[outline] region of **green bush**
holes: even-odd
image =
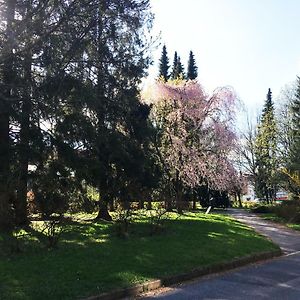
[[[300,202],[298,201],[287,201],[289,202],[285,202],[280,205],[273,208],[273,213],[289,222],[293,223],[300,224]]]
[[[272,212],[272,207],[264,205],[261,205],[257,206],[253,208],[251,208],[251,212],[256,213],[268,213]]]

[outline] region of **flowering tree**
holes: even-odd
[[[229,154],[235,146],[236,137],[233,128],[233,126],[236,97],[231,88],[219,88],[215,90],[211,96],[206,94],[200,84],[195,81],[174,81],[166,83],[157,82],[146,95],[146,100],[152,104],[152,110],[151,114],[153,123],[157,130],[156,145],[157,150],[165,171],[169,180],[173,185],[176,192],[177,200],[181,200],[180,192],[183,187],[194,188],[205,183],[212,189],[223,191],[229,189],[232,179],[236,177],[236,172],[229,158]]]

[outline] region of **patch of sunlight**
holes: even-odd
[[[86,244],[86,242],[85,241],[71,240],[64,240],[63,242],[67,244],[75,244],[81,246],[85,246]]]
[[[156,278],[150,278],[142,274],[138,274],[134,272],[124,271],[122,272],[118,272],[116,275],[117,278],[119,278],[125,282],[123,283],[130,283],[128,282],[136,283],[140,283],[146,280],[153,280]]]
[[[209,232],[208,237],[214,238],[219,237],[224,235],[225,234],[214,232],[211,233],[210,234]]]
[[[100,243],[104,243],[108,241],[108,239],[106,238],[98,238],[93,240],[95,241],[93,242]]]

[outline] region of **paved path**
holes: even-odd
[[[259,218],[256,214],[251,214],[246,211],[237,209],[230,209],[225,212],[235,217],[238,220],[252,227],[257,231],[262,234],[272,239],[275,244],[279,245],[283,252],[287,254],[295,252],[300,251],[300,233],[294,230],[288,228],[282,225]]]
[[[202,278],[189,283],[170,288],[165,292],[142,298],[145,299],[184,300],[209,299],[221,300],[230,299],[239,299],[248,300],[257,299],[300,300],[300,235],[299,233],[268,221],[262,220],[258,217],[243,211],[231,209],[226,212],[232,215],[239,220],[255,228],[255,230],[271,238],[277,244],[281,247],[285,254],[284,256],[273,260],[240,268],[235,270]]]

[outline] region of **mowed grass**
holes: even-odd
[[[187,213],[179,219],[177,214],[171,214],[166,222],[166,230],[158,235],[149,235],[150,229],[147,218],[138,218],[131,227],[129,237],[125,239],[118,238],[115,233],[115,227],[111,223],[86,221],[80,220],[67,225],[57,249],[49,250],[41,246],[33,235],[23,242],[23,252],[15,255],[8,256],[0,255],[0,299],[23,299],[79,299],[118,288],[128,287],[142,282],[188,271],[203,266],[211,265],[231,260],[238,257],[278,248],[275,245],[252,230],[227,216],[217,215],[206,215],[200,213]]]

